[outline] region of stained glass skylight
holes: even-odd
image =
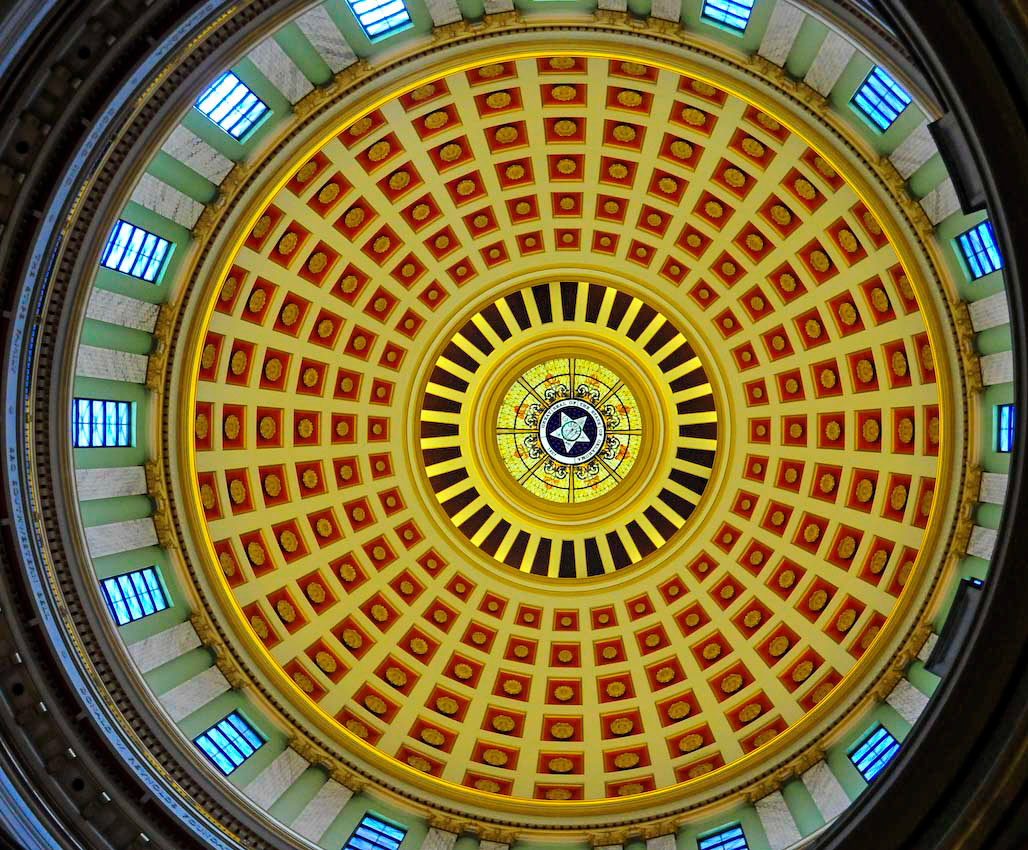
[[[132,444],[132,409],[130,403],[123,401],[82,398],[74,398],[72,410],[72,445],[77,448],[106,447],[126,447]]]
[[[407,28],[412,21],[404,0],[347,0],[349,5],[368,38],[374,40],[382,38]]]
[[[747,28],[755,0],[704,0],[701,16],[740,33]]]
[[[226,775],[230,774],[258,750],[266,741],[239,712],[234,711],[197,737],[194,741],[204,754]]]
[[[269,110],[267,105],[231,71],[226,71],[212,83],[196,102],[195,108],[235,139],[241,139]]]
[[[882,68],[875,66],[855,93],[851,102],[883,132],[889,128],[912,101],[910,95]]]
[[[144,229],[119,219],[115,225],[109,238],[101,258],[101,266],[133,276],[148,282],[155,282],[159,277],[170,254],[171,244],[170,242]]]
[[[890,732],[879,723],[873,728],[849,755],[851,761],[867,782],[871,782],[883,769],[899,750],[900,744]]]
[[[141,619],[168,608],[169,603],[157,568],[151,566],[103,580],[101,586],[105,601],[112,615],[119,626]]]
[[[708,836],[698,839],[698,850],[748,850],[748,844],[742,827],[737,823]]]
[[[1016,423],[1015,408],[1013,404],[1000,404],[997,409],[997,451],[1007,453],[1012,452],[1016,431]]]
[[[957,239],[961,251],[973,279],[977,279],[1003,268],[1003,261],[996,243],[993,229],[990,221],[986,220],[959,235]]]
[[[406,830],[368,813],[363,816],[360,822],[344,846],[344,850],[398,850],[406,834]]]

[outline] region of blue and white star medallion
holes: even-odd
[[[539,439],[544,451],[550,458],[563,464],[572,465],[588,462],[603,448],[606,436],[605,424],[599,411],[589,403],[578,399],[565,399],[555,403],[546,410],[539,422]]]

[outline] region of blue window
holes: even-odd
[[[374,40],[390,35],[407,28],[412,22],[404,0],[346,0],[368,38]]]
[[[704,0],[701,16],[739,33],[744,32],[748,24],[755,0]]]
[[[101,266],[150,282],[155,282],[159,277],[171,252],[171,242],[120,219],[114,226],[101,258]]]
[[[742,828],[738,823],[724,828],[716,832],[699,839],[697,843],[699,850],[748,850],[748,845]]]
[[[218,126],[235,139],[241,139],[269,110],[268,106],[241,81],[234,73],[226,71],[209,86],[195,103],[196,108]]]
[[[1007,453],[1012,452],[1016,431],[1016,423],[1015,408],[1013,404],[1000,404],[997,409],[997,451]]]
[[[900,749],[900,743],[880,723],[872,729],[850,753],[848,757],[867,782],[871,782],[882,770]]]
[[[978,279],[1003,267],[1003,262],[996,243],[993,229],[990,221],[986,220],[958,236],[959,247],[974,280]]]
[[[910,95],[886,72],[882,68],[875,66],[853,96],[851,102],[883,132],[888,129],[903,111],[912,101]]]
[[[260,748],[266,741],[238,711],[234,711],[197,737],[194,742],[200,749],[225,775],[229,775]]]
[[[81,398],[73,398],[72,431],[73,446],[77,448],[92,447],[126,447],[132,445],[132,407],[130,403],[122,401]]]
[[[365,814],[356,828],[344,846],[343,850],[397,850],[405,837],[406,829],[387,822],[371,814]]]
[[[102,592],[109,610],[119,626],[144,618],[169,607],[168,596],[165,591],[157,568],[152,566],[103,580],[101,584]]]

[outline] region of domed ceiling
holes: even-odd
[[[462,799],[499,811],[581,802],[593,813],[643,794],[661,804],[704,799],[799,753],[861,697],[914,624],[949,532],[953,506],[935,498],[961,469],[959,378],[946,365],[950,327],[896,206],[850,150],[743,93],[707,70],[598,51],[496,55],[397,85],[293,155],[269,185],[253,188],[237,228],[194,285],[172,359],[182,383],[167,407],[175,497],[198,590],[246,668],[258,671],[267,696],[325,746],[422,796]]]

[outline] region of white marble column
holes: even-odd
[[[153,332],[158,316],[160,305],[147,302],[107,290],[93,287],[87,307],[87,317],[91,319],[147,332]]]
[[[311,842],[317,843],[353,795],[353,790],[331,779],[324,784],[307,804],[290,826],[293,830]]]
[[[681,0],[652,0],[650,13],[651,17],[674,22],[679,22],[681,15]]]
[[[144,494],[147,492],[147,487],[144,468],[140,466],[127,467],[76,469],[75,473],[77,494],[80,501],[84,501]]]
[[[130,199],[134,202],[156,213],[189,229],[193,227],[203,210],[204,205],[186,195],[178,189],[150,174],[143,174],[134,189]]]
[[[158,539],[151,517],[96,526],[86,527],[85,532],[89,554],[94,558],[157,545]]]
[[[990,328],[1008,324],[1010,320],[1007,297],[1003,290],[992,295],[968,304],[968,311],[973,329],[980,332]]]
[[[781,791],[775,791],[755,803],[757,813],[769,842],[770,850],[783,850],[803,838]]]
[[[141,384],[145,382],[148,360],[147,356],[88,345],[80,345],[77,352],[76,374],[80,376]]]
[[[218,185],[235,165],[232,161],[185,127],[179,125],[170,134],[162,146],[162,151],[201,175],[212,183]]]
[[[462,14],[455,0],[427,0],[427,4],[430,15],[435,26],[442,26],[448,24],[453,23],[462,19]]]
[[[229,683],[217,667],[211,667],[166,692],[159,697],[160,701],[175,722],[181,721],[230,689]]]
[[[946,218],[960,210],[959,202],[952,179],[948,178],[946,180],[922,198],[919,203],[932,224],[937,225]]]
[[[244,792],[260,808],[266,810],[308,769],[309,763],[293,749],[287,748],[266,767],[245,787]]]
[[[452,850],[459,835],[432,826],[429,830],[421,846],[420,850]]]
[[[929,698],[914,686],[907,679],[901,679],[886,699],[887,703],[891,706],[911,725],[915,723],[927,705]]]
[[[758,51],[759,55],[778,66],[784,66],[806,14],[799,8],[786,0],[778,0],[772,11]]]
[[[985,386],[989,386],[1013,381],[1014,373],[1012,351],[1004,351],[980,357],[980,362],[982,374],[982,381]]]
[[[313,85],[273,37],[269,36],[249,52],[248,57],[275,88],[279,90],[292,105],[298,101],[313,89]]]
[[[356,54],[345,40],[328,12],[322,4],[314,7],[296,19],[296,24],[333,73],[337,73],[357,61]]]
[[[938,151],[929,129],[927,121],[923,122],[895,148],[889,158],[892,163],[903,178],[908,178]]]
[[[129,645],[128,650],[140,671],[145,674],[168,662],[173,660],[200,646],[201,642],[192,624],[187,621]]]
[[[828,96],[845,69],[856,50],[855,46],[834,31],[829,31],[804,78],[806,83],[824,96]]]
[[[646,850],[676,850],[676,837],[674,833],[670,833],[650,838],[646,840]]]
[[[917,658],[924,663],[928,660],[938,641],[939,635],[933,632],[928,637],[918,653]]]
[[[1008,475],[997,473],[983,473],[980,486],[979,500],[987,503],[1001,505],[1005,500],[1008,483]]]
[[[801,779],[825,820],[830,821],[843,812],[849,805],[850,801],[848,796],[826,762],[822,760],[802,774]]]
[[[967,548],[967,554],[972,555],[987,560],[991,559],[997,540],[997,531],[995,530],[976,526],[972,529]]]

